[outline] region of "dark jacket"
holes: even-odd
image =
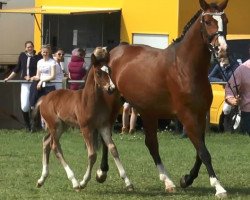
[[[86,74],[86,69],[83,67],[84,63],[84,58],[76,56],[72,56],[71,59],[71,60],[68,65],[68,69],[70,74],[70,78],[73,80],[82,80],[83,78]],[[71,83],[69,88],[74,90],[81,89],[79,88],[81,84],[77,83]]]
[[[27,74],[27,61],[28,57],[25,52],[22,52],[19,56],[17,65],[16,66],[13,71],[16,73],[22,72],[21,73],[21,79],[24,79],[24,75],[25,77]],[[37,65],[38,59],[39,61],[42,57],[38,55],[35,55],[31,57],[30,62],[29,69],[29,73],[30,77],[35,76],[37,71]]]

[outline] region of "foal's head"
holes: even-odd
[[[111,93],[114,91],[115,87],[115,86],[110,77],[111,73],[111,70],[109,66],[108,67],[109,58],[109,54],[106,48],[104,47],[96,47],[91,56],[91,63],[94,71],[94,75],[95,83],[109,93]]]
[[[209,44],[210,48],[213,52],[220,62],[222,62],[222,58],[223,59],[227,58],[227,45],[226,41],[227,27],[228,20],[224,12],[224,10],[227,6],[228,0],[224,0],[223,2],[218,5],[214,3],[209,4],[204,0],[198,0],[200,1],[200,5],[202,9],[202,17],[201,19],[203,36]]]

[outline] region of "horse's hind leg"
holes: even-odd
[[[43,159],[42,161],[43,165],[41,177],[38,179],[37,183],[37,187],[41,187],[44,183],[47,177],[48,177],[49,171],[49,166],[48,168],[49,161],[49,157],[51,149],[50,144],[51,140],[51,136],[52,135],[48,134],[43,138]]]
[[[160,180],[164,182],[165,186],[165,190],[168,192],[175,192],[175,186],[169,177],[165,168],[161,160],[159,153],[158,141],[157,136],[157,124],[158,122],[156,118],[152,118],[148,116],[142,116],[143,121],[143,125],[145,133],[145,143],[156,165],[159,172],[159,176]]]
[[[103,142],[102,149],[103,147],[102,151],[102,155],[100,169],[97,170],[96,175],[96,180],[100,183],[101,183],[105,182],[107,177],[107,173],[109,169],[108,160],[108,149],[105,143],[102,138],[102,144]]]
[[[55,134],[52,134],[52,148],[57,158],[60,162],[64,168],[66,172],[68,178],[72,183],[74,189],[78,190],[79,188],[79,184],[75,177],[73,172],[70,168],[68,164],[66,162],[63,155],[63,150],[62,152],[61,146],[59,141],[62,134],[62,124],[60,123],[58,123],[58,126],[56,130],[54,129],[53,129]]]
[[[131,182],[127,176],[124,168],[120,160],[118,151],[117,150],[116,146],[113,141],[111,135],[111,129],[108,127],[104,127],[99,130],[102,137],[104,141],[107,146],[109,151],[113,157],[116,165],[118,169],[120,177],[125,181],[125,184],[128,191],[130,191],[134,190],[134,188]]]
[[[209,175],[210,179],[210,183],[212,187],[215,187],[216,191],[216,196],[220,198],[226,197],[227,196],[227,192],[226,191],[221,185],[215,174],[212,164],[211,160],[211,156],[205,144],[205,114],[201,116],[189,115],[188,120],[189,121],[183,122],[184,125],[188,135],[193,144],[196,149],[197,153],[196,160],[194,166],[190,172],[190,174],[184,176],[181,180],[181,187],[186,187],[192,184],[193,180],[198,176],[198,173],[201,165],[201,161],[205,165]]]

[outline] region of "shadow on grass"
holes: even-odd
[[[134,197],[157,197],[176,196],[176,197],[185,195],[186,196],[191,198],[194,197],[205,197],[214,196],[215,194],[215,189],[211,187],[210,188],[204,187],[191,187],[184,189],[177,187],[175,193],[168,193],[158,187],[149,187],[144,189],[147,189],[145,190],[135,188],[135,190],[130,192],[126,191],[126,189],[122,189],[114,191],[115,190],[104,191],[99,194],[104,193],[101,195],[124,195]],[[245,197],[250,195],[250,188],[239,188],[233,187],[235,188],[226,188],[229,197],[232,196],[240,196]]]

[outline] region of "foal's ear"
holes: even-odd
[[[94,54],[93,52],[91,55],[91,64],[95,66],[97,62],[97,59],[95,55]]]
[[[209,8],[209,4],[204,0],[199,0],[200,6],[204,12],[206,10]]]
[[[221,3],[220,3],[218,7],[219,7],[222,12],[227,6],[228,2],[228,0],[225,0]]]

